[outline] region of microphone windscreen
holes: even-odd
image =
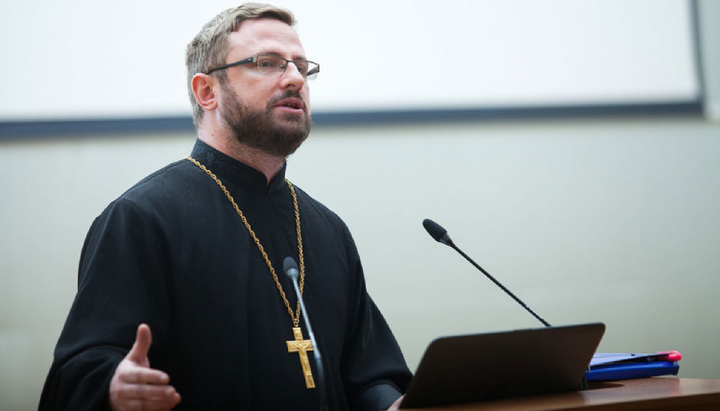
[[[299,270],[298,266],[296,262],[293,258],[288,256],[284,259],[283,264],[283,270],[286,274],[292,269],[299,271]]]
[[[423,226],[433,239],[440,242],[443,237],[447,234],[447,230],[438,224],[433,221],[429,219],[425,219],[423,222]]]

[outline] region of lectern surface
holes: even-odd
[[[651,378],[595,383],[589,383],[590,389],[586,391],[539,396],[433,408],[423,408],[422,411],[549,411],[553,410],[572,411],[599,411],[684,410],[691,411],[720,410],[720,380],[655,377]]]

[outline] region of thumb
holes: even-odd
[[[147,357],[152,341],[152,336],[150,328],[147,324],[141,324],[138,328],[135,342],[132,348],[126,357],[128,359],[141,365],[149,366],[149,362]]]

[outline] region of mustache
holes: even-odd
[[[306,102],[302,97],[299,91],[295,90],[287,90],[281,94],[272,98],[268,105],[270,107],[274,106],[281,101],[288,98],[296,98],[301,100],[303,104],[304,111],[307,106]]]

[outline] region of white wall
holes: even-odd
[[[430,0],[366,0],[361,3],[326,0],[281,0],[277,4],[292,9],[298,20],[297,29],[309,58],[321,64],[320,80],[313,84],[313,108],[325,111],[457,107],[534,106],[582,104],[641,103],[696,100],[699,90],[695,76],[688,0],[484,0],[445,0],[441,6]],[[184,57],[185,46],[211,17],[238,2],[227,0],[128,0],[121,2],[85,0],[64,1],[46,0],[4,0],[0,6],[0,55],[11,56],[16,64],[0,64],[0,121],[23,119],[187,115]]]
[[[720,17],[720,2],[709,0],[701,0],[699,3],[699,11],[698,16],[700,32],[700,50],[703,70],[705,74],[704,76],[705,113],[706,117],[715,121],[720,121],[720,25],[716,23]]]
[[[720,365],[713,359],[720,336],[720,308],[716,291],[720,288],[720,160],[720,125],[690,119],[589,122],[527,122],[515,124],[450,124],[440,125],[317,129],[290,162],[288,177],[341,215],[352,229],[363,258],[370,290],[392,326],[412,369],[430,340],[441,335],[534,327],[539,325],[515,303],[448,248],[433,241],[420,225],[429,216],[445,226],[457,244],[550,322],[557,325],[594,321],[606,322],[608,328],[600,350],[649,352],[672,349],[682,352],[681,377],[720,378]],[[35,407],[52,358],[52,351],[75,293],[77,264],[84,235],[92,220],[106,205],[144,175],[189,153],[195,136],[187,134],[0,143],[0,162],[4,167],[0,187],[0,410],[26,410]]]

